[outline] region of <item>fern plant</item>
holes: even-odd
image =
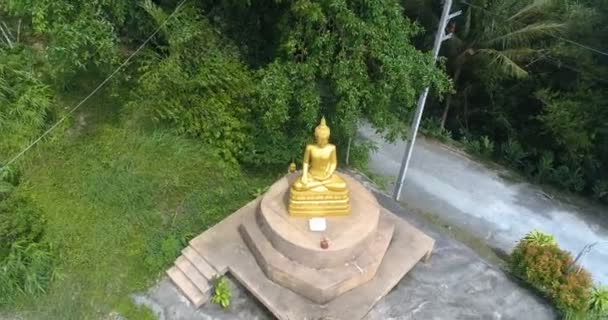
[[[214,290],[214,294],[212,300],[212,302],[219,305],[225,309],[230,306],[231,298],[231,291],[226,279],[223,275],[215,280]]]
[[[554,170],[553,166],[554,160],[554,156],[552,152],[544,152],[539,160],[538,160],[536,176],[535,177],[536,181],[540,182],[544,181],[549,178],[552,174]]]
[[[512,166],[519,167],[523,166],[523,161],[529,154],[524,150],[522,146],[519,142],[515,140],[510,138],[507,143],[503,144],[502,147],[503,156]]]
[[[590,301],[590,311],[604,316],[608,316],[608,286],[600,285],[595,286],[592,290],[592,293]]]
[[[607,201],[608,199],[608,180],[601,180],[596,183],[593,188],[593,192],[594,196],[595,197],[599,200],[602,200]]]
[[[530,243],[530,244],[538,246],[557,245],[557,243],[553,235],[548,234],[538,230],[533,230],[524,236],[523,240]]]

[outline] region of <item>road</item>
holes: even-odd
[[[576,254],[587,244],[595,242],[606,242],[595,247],[582,261],[583,266],[592,273],[594,281],[608,284],[608,210],[590,205],[573,204],[565,200],[549,197],[540,188],[525,182],[515,182],[504,179],[498,172],[472,160],[464,154],[430,140],[418,138],[400,201],[421,211],[433,214],[450,224],[465,230],[486,241],[488,245],[509,253],[518,240],[531,229],[537,229],[553,234],[561,247]],[[378,136],[370,126],[363,126],[358,135],[377,143],[378,151],[371,155],[370,169],[375,173],[390,177],[390,181],[394,182],[398,173],[406,142],[387,143]],[[392,193],[393,185],[388,185],[389,189]]]

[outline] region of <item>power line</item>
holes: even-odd
[[[595,75],[590,72],[582,70],[567,64],[563,62],[548,56],[546,56],[543,58],[551,61],[559,67],[559,66],[563,66],[566,68],[581,74],[584,74],[594,79],[604,83],[608,84],[608,79],[602,78]]]
[[[552,34],[546,33],[547,35],[557,39],[571,44],[579,47],[596,53],[601,55],[608,56],[608,52],[605,52],[600,50],[564,37]],[[480,6],[473,4],[465,0],[461,0],[461,3],[474,8],[479,9],[488,13],[496,17],[499,17],[498,15]],[[519,21],[514,21],[519,23],[523,26],[527,26]],[[504,22],[508,22],[502,17],[500,17]]]
[[[158,27],[131,55],[87,96],[82,100],[66,114],[40,136],[24,149],[8,161],[3,167],[7,167],[19,159],[24,154],[39,142],[47,135],[60,125],[64,121],[102,88],[124,67],[129,63],[131,59],[137,55],[156,35],[179,10],[187,0],[183,0],[176,8]]]

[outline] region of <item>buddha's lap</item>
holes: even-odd
[[[308,183],[304,184],[302,181],[302,177],[299,177],[293,185],[293,189],[300,191],[307,191],[317,186],[322,185],[328,189],[335,191],[339,191],[346,190],[346,183],[340,176],[333,174],[329,179],[325,180],[316,179],[310,175],[308,178]]]

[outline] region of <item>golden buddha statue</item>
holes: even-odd
[[[302,174],[291,186],[288,211],[291,216],[311,217],[345,215],[350,214],[350,206],[348,190],[345,182],[335,171],[337,167],[337,158],[335,145],[329,143],[330,129],[326,124],[325,118],[323,117],[320,124],[315,129],[315,144],[307,145],[304,154]]]

